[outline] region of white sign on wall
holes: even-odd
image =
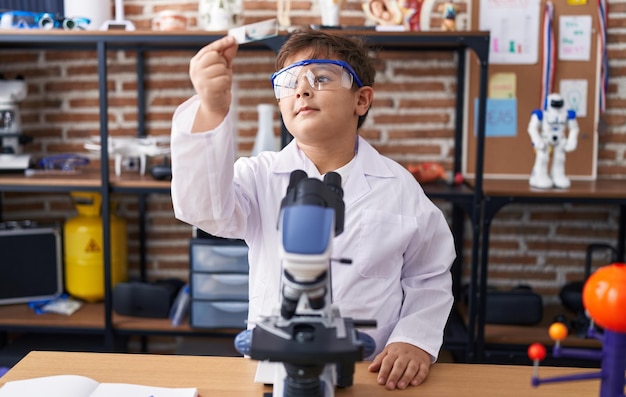
[[[559,60],[582,61],[590,61],[590,56],[591,40],[592,20],[590,15],[582,15],[580,16],[560,16],[559,21],[558,58]]]
[[[489,62],[493,64],[534,64],[538,62],[539,25],[540,15],[540,0],[511,0],[507,1],[493,0],[480,0],[480,13],[479,30],[484,31],[489,31],[491,39],[489,58]]]

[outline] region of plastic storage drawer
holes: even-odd
[[[190,317],[191,327],[204,328],[234,328],[245,329],[248,309],[248,302],[242,302],[206,301],[193,300],[191,307],[191,315]]]
[[[191,283],[192,299],[217,300],[235,300],[248,301],[248,274],[193,273]]]
[[[205,239],[195,239],[190,246],[191,271],[214,272],[243,273],[248,273],[248,248],[245,243],[224,245],[218,244],[211,240]]]

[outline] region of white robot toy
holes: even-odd
[[[565,153],[576,150],[579,131],[575,111],[564,108],[564,101],[561,95],[557,93],[553,93],[548,96],[544,110],[533,110],[528,128],[529,134],[536,153],[535,161],[529,183],[533,187],[545,189],[554,187],[564,189],[570,187],[570,181],[565,174]],[[552,163],[549,176],[548,174],[548,165],[552,151]],[[570,133],[566,136],[565,131],[567,127]]]

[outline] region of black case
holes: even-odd
[[[60,230],[56,227],[15,227],[0,229],[0,304],[10,304],[41,300],[52,299],[63,293],[63,283],[61,241]]]
[[[543,304],[541,296],[530,290],[523,288],[518,288],[510,291],[488,291],[486,298],[486,323],[491,324],[514,325],[535,325],[541,322],[543,315]]]
[[[142,282],[121,282],[115,285],[113,292],[113,308],[115,312],[121,315],[152,318],[167,318],[172,304],[180,289],[184,284],[182,280],[169,279],[165,280],[160,280],[152,283]]]

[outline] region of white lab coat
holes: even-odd
[[[343,316],[358,319],[376,319],[376,330],[366,330],[376,341],[376,355],[390,342],[406,342],[422,348],[436,360],[443,338],[443,330],[453,303],[450,268],[455,256],[453,238],[442,212],[430,201],[412,175],[397,163],[381,155],[359,136],[358,153],[351,163],[348,175],[342,175],[345,209],[344,232],[333,240],[333,258],[352,258],[352,265],[332,263],[332,290],[334,301]],[[322,178],[315,166],[293,141],[280,152],[264,152],[256,157],[235,159],[232,118],[228,116],[215,130],[201,133],[190,133],[199,101],[194,97],[181,105],[174,114],[171,145],[173,176],[171,188],[175,217],[217,236],[244,239],[249,247],[250,282],[249,287],[249,322],[254,322],[261,315],[270,315],[280,302],[280,271],[277,223],[281,201],[285,194],[291,171],[302,168],[310,177]]]

